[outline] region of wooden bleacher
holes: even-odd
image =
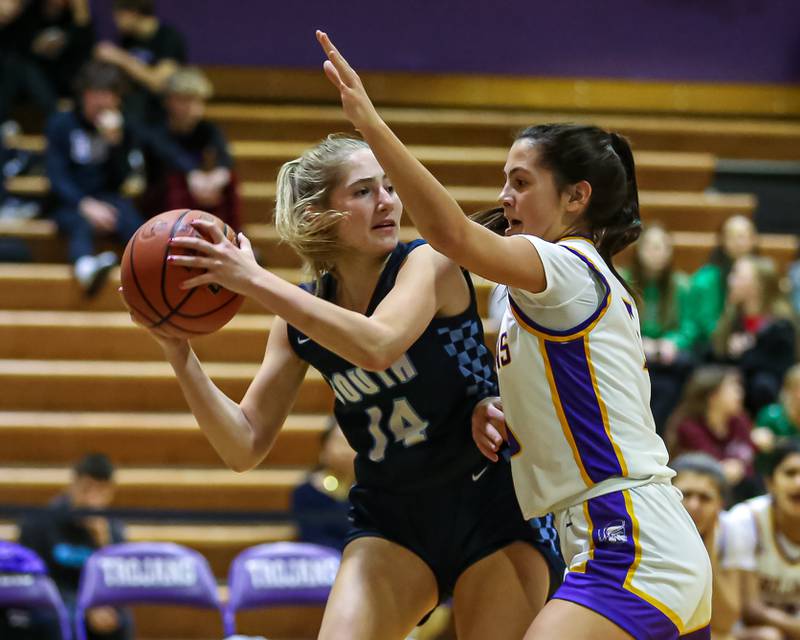
[[[118,507],[270,511],[287,509],[290,492],[317,459],[320,437],[333,396],[317,372],[309,372],[295,408],[270,455],[257,469],[240,475],[226,470],[189,415],[174,378],[154,341],[131,323],[116,292],[118,272],[98,297],[86,301],[72,278],[63,247],[50,221],[0,222],[0,237],[21,237],[32,247],[36,264],[0,266],[0,438],[14,446],[0,448],[0,504],[43,504],[67,483],[69,465],[85,451],[104,450],[120,465]],[[629,135],[636,151],[644,221],[659,220],[674,232],[676,265],[689,272],[701,265],[716,242],[716,229],[731,214],[752,215],[757,201],[751,195],[709,193],[717,158],[800,159],[800,123],[753,118],[507,110],[395,107],[381,110],[387,120],[468,211],[494,206],[501,182],[505,150],[515,130],[535,122],[565,120],[596,123]],[[207,114],[221,124],[231,140],[242,184],[244,227],[267,267],[295,283],[302,279],[299,260],[279,239],[271,222],[277,167],[329,132],[350,130],[337,105],[278,105],[265,102],[258,104],[211,104]],[[261,359],[273,318],[250,300],[222,332],[192,342],[211,376],[234,399],[241,398]],[[292,538],[296,533],[290,522],[264,525],[137,522],[127,528],[131,540],[172,540],[195,548],[208,557],[218,578],[223,579],[233,555],[251,544]],[[136,609],[139,635],[144,638],[219,638],[219,619],[212,613],[140,607]],[[320,621],[320,607],[245,614],[243,632],[277,638],[313,637]],[[763,235],[760,249],[784,267],[797,255],[797,240],[791,236]],[[12,179],[7,186],[15,194],[42,199],[48,192],[47,179],[35,176]],[[18,140],[19,147],[41,151],[43,138],[34,136]],[[490,285],[478,281],[479,306],[484,318]],[[0,539],[12,539],[17,533],[14,523],[0,523]],[[414,228],[403,226],[402,239],[414,237]],[[496,335],[489,329],[487,339],[491,346]]]

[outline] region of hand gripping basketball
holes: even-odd
[[[122,295],[134,321],[152,331],[156,336],[185,339],[214,332],[226,324],[241,307],[244,298],[230,285],[241,282],[238,277],[244,269],[232,265],[246,265],[258,268],[246,238],[242,249],[236,246],[236,234],[226,225],[210,213],[193,210],[174,210],[155,216],[143,224],[127,244],[121,266]]]
[[[194,236],[175,236],[169,242],[171,248],[180,248],[193,252],[188,254],[170,254],[167,259],[168,265],[205,270],[203,274],[187,279],[180,285],[182,289],[190,289],[209,284],[215,284],[242,295],[248,295],[253,279],[261,270],[256,261],[250,242],[242,232],[237,235],[238,246],[225,235],[220,227],[210,220],[196,219],[190,223],[207,239]]]

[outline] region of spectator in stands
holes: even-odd
[[[143,221],[130,200],[121,195],[123,184],[130,171],[130,159],[134,146],[133,135],[119,112],[121,84],[122,78],[117,67],[93,60],[82,70],[78,80],[78,103],[73,111],[56,113],[48,123],[46,164],[56,207],[53,215],[61,233],[67,236],[69,245],[68,253],[77,279],[88,296],[98,291],[110,269],[117,261],[116,253],[109,251],[95,255],[95,236],[113,235],[122,243],[126,243]]]
[[[30,52],[36,28],[37,0],[1,0],[0,5],[0,125],[11,117],[11,110],[23,96],[33,101],[41,113],[46,116],[55,111],[57,104],[57,95],[46,76],[30,58]]]
[[[61,97],[70,97],[73,89],[72,85],[80,70],[91,58],[95,39],[88,0],[37,0],[34,21],[34,31],[29,50],[30,57],[46,77],[55,92]]]
[[[198,68],[184,68],[175,72],[167,82],[165,103],[167,111],[167,122],[153,131],[155,139],[147,156],[148,178],[148,192],[143,207],[148,216],[174,209],[201,209],[214,214],[238,232],[241,228],[239,192],[233,169],[233,162],[224,136],[215,124],[204,118],[205,105],[212,92],[212,85]],[[170,141],[178,153],[165,146],[162,141]]]
[[[683,493],[683,503],[694,522],[704,542],[712,564],[713,590],[711,629],[714,640],[728,640],[733,638],[732,630],[741,617],[741,593],[742,571],[749,568],[741,565],[741,550],[734,548],[739,539],[732,527],[728,513],[723,510],[729,490],[723,469],[718,461],[705,453],[688,453],[679,457],[669,465],[678,473],[672,483]]]
[[[734,500],[756,495],[760,486],[754,471],[755,450],[751,438],[751,423],[743,407],[743,393],[738,374],[734,369],[709,364],[695,370],[685,387],[682,401],[671,418],[666,433],[668,446],[672,457],[688,452],[703,452],[720,461],[727,481],[733,489]]]
[[[126,114],[136,123],[145,123],[149,125],[162,122],[165,115],[160,101],[168,79],[181,65],[186,63],[186,48],[184,38],[175,28],[161,23],[155,13],[155,0],[113,0],[113,16],[121,38],[119,45],[106,41],[97,46],[95,54],[98,59],[116,65],[126,73],[135,86],[126,99]]]
[[[758,471],[763,471],[768,458],[780,438],[800,436],[800,364],[795,364],[787,372],[784,378],[778,402],[765,406],[758,414],[755,421],[756,427],[751,435],[759,453],[756,462]]]
[[[784,375],[796,360],[796,345],[795,329],[790,306],[781,292],[778,274],[773,261],[769,258],[756,256],[745,256],[736,260],[730,273],[728,289],[724,311],[712,336],[712,347],[717,361],[736,365],[742,373],[745,392],[745,406],[755,416],[761,408],[777,400]]]
[[[742,595],[744,628],[737,632],[736,637],[741,640],[780,640],[800,638],[800,440],[788,437],[777,445],[771,457],[767,482],[769,493],[736,506],[730,511],[731,530],[738,538],[733,546],[739,555],[735,562],[748,570],[744,573]]]
[[[697,337],[697,329],[690,310],[690,290],[687,276],[673,268],[673,245],[671,236],[664,227],[657,223],[649,223],[635,246],[630,268],[626,275],[632,285],[641,292],[641,298],[637,302],[641,327],[641,333],[652,386],[651,405],[657,428],[661,433],[670,414],[679,401],[681,392],[694,360],[692,351]]]
[[[354,454],[335,418],[331,417],[323,434],[318,466],[308,476],[305,481],[294,490],[292,498],[292,514],[298,525],[299,540],[335,548],[341,551],[344,547],[347,534],[351,526],[348,517],[350,505],[348,498],[349,491],[354,481]]]
[[[74,610],[82,567],[93,552],[107,545],[125,541],[120,523],[101,516],[77,516],[75,510],[101,510],[109,507],[114,498],[113,466],[105,455],[96,453],[84,456],[74,467],[72,481],[66,492],[53,500],[44,513],[29,518],[22,523],[19,542],[35,550],[44,560],[68,608]],[[110,607],[100,607],[86,612],[90,640],[122,640],[132,637],[130,622],[126,613]]]
[[[701,345],[706,345],[710,342],[711,336],[724,309],[728,283],[728,276],[735,260],[746,255],[753,255],[757,249],[757,232],[751,220],[743,215],[734,215],[726,220],[720,228],[718,246],[713,250],[708,262],[699,269],[691,278],[691,307],[698,334],[697,339]]]

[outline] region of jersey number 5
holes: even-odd
[[[367,409],[367,414],[369,418],[369,424],[368,429],[374,440],[374,444],[369,454],[369,459],[374,462],[379,462],[384,459],[387,446],[389,442],[389,437],[393,437],[395,442],[402,442],[406,448],[427,440],[426,430],[429,425],[428,421],[422,419],[405,398],[399,398],[394,400],[392,412],[388,419],[388,425],[389,436],[381,427],[381,423],[385,422],[383,413],[380,408],[374,406]]]

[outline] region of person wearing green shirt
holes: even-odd
[[[737,258],[755,253],[757,242],[757,232],[750,218],[743,215],[735,215],[726,219],[719,232],[719,245],[713,250],[708,262],[692,275],[690,282],[690,305],[693,324],[697,332],[695,339],[699,345],[707,345],[725,306],[728,276],[733,263]]]
[[[756,465],[759,471],[763,472],[766,467],[767,458],[772,452],[779,439],[800,435],[800,364],[796,364],[789,369],[784,377],[780,397],[780,401],[763,407],[758,413],[755,422],[755,427],[752,432],[752,438],[758,453],[756,461]]]

